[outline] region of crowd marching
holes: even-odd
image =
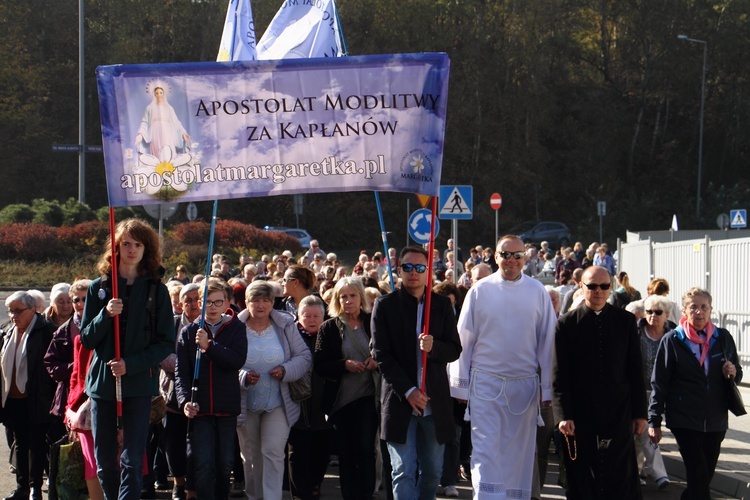
[[[642,297],[604,243],[554,250],[544,241],[538,248],[510,234],[499,239],[495,248],[478,246],[465,253],[449,239],[444,253],[411,246],[369,256],[364,250],[350,269],[313,240],[305,254],[264,255],[256,261],[244,254],[235,270],[225,256],[214,254],[211,276],[193,275],[181,264],[172,278],[165,278],[157,234],[146,223],[128,218],[115,228],[117,276],[112,276],[112,250],[103,252],[93,281],[83,277],[52,287],[48,307],[43,293],[34,290],[14,292],[6,300],[11,321],[2,327],[0,418],[5,426],[17,488],[6,499],[41,499],[51,444],[72,435],[81,443],[88,496],[93,499],[156,498],[155,490],[171,488],[173,499],[281,499],[286,489],[294,499],[317,500],[328,465],[337,462],[343,499],[370,499],[381,490],[389,498],[408,500],[458,497],[457,481],[469,480],[476,499],[540,499],[551,447],[560,455],[560,482],[570,499],[639,499],[646,479],[666,488],[670,483],[659,450],[663,419],[676,438],[687,471],[686,499],[706,499],[727,426],[731,379],[743,378],[732,335],[711,323],[711,294],[697,287],[685,292],[680,305],[668,299],[669,283],[655,278]],[[435,287],[427,293],[428,273]]]

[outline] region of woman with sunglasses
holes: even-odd
[[[720,453],[720,448],[728,426],[728,379],[733,378],[739,384],[743,378],[733,337],[726,329],[716,327],[711,321],[712,295],[706,290],[695,287],[687,291],[682,299],[684,317],[680,319],[679,326],[665,335],[659,345],[651,381],[652,393],[649,410],[649,435],[654,443],[658,444],[662,437],[662,414],[666,415],[666,422],[677,442],[686,470],[687,488],[681,498],[710,500],[710,485]]]
[[[316,343],[313,366],[316,373],[325,378],[321,407],[335,428],[339,455],[341,494],[345,500],[371,499],[375,486],[375,439],[378,422],[376,406],[378,376],[376,372],[377,367],[370,350],[370,312],[362,281],[356,277],[346,277],[339,279],[333,290],[329,308],[332,318],[322,324]]]
[[[283,289],[283,298],[277,300],[274,305],[274,309],[283,310],[291,314],[296,321],[298,315],[297,313],[299,305],[306,296],[310,295],[313,288],[317,283],[317,279],[315,273],[305,266],[295,264],[286,269],[283,279],[281,280]]]
[[[643,367],[643,374],[646,387],[646,396],[650,399],[652,390],[650,383],[657,352],[661,340],[666,333],[677,326],[666,318],[671,307],[670,301],[665,297],[657,295],[651,295],[644,300],[644,317],[638,321],[638,329]],[[652,444],[649,439],[646,432],[635,436],[637,460],[640,477],[650,476],[661,490],[670,484],[658,445]]]

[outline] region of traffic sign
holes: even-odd
[[[421,207],[426,208],[429,203],[431,199],[431,196],[416,194],[417,197]]]
[[[502,198],[499,193],[493,193],[491,196],[490,201],[490,205],[493,210],[497,210],[501,208],[502,204]]]
[[[52,144],[52,152],[70,152],[79,153],[82,149],[80,145],[74,144]]]
[[[729,227],[730,219],[728,215],[724,213],[723,213],[718,216],[717,215],[716,223],[720,230],[725,230]]]
[[[472,186],[440,186],[438,206],[439,204],[438,217],[441,219],[467,220],[472,219],[473,195],[473,190]]]
[[[597,204],[598,213],[596,214],[599,216],[606,216],[606,201],[598,201]]]
[[[409,234],[414,241],[419,244],[428,244],[430,240],[431,210],[423,208],[413,212],[408,221],[408,226]],[[438,218],[435,222],[434,236],[437,236],[440,227]]]
[[[730,228],[743,228],[747,227],[747,213],[746,209],[739,209],[735,210],[730,210]]]

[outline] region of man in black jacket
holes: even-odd
[[[374,354],[383,378],[381,394],[381,438],[387,441],[391,458],[394,499],[434,499],[441,474],[444,444],[454,438],[455,431],[452,416],[452,406],[446,369],[446,364],[459,358],[461,347],[452,306],[448,297],[432,294],[429,331],[424,333],[424,306],[426,275],[430,270],[427,252],[418,247],[406,247],[401,251],[399,275],[403,283],[401,289],[377,300],[372,315],[372,327]],[[421,391],[421,371],[426,369],[426,387]],[[422,352],[428,353],[426,366],[422,366]]]
[[[43,359],[57,327],[35,312],[36,300],[26,292],[15,292],[5,300],[11,319],[12,326],[2,336],[2,349],[0,353],[0,365],[2,369],[2,402],[4,423],[12,435],[15,442],[16,458],[16,475],[17,489],[4,500],[33,499],[42,499],[43,472],[46,465],[47,442],[46,435],[52,418],[49,412],[55,390],[55,383],[48,374],[43,364]]]

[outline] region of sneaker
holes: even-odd
[[[170,485],[167,479],[165,478],[161,478],[163,479],[158,479],[155,483],[155,489],[158,490],[168,490],[170,489]]]
[[[657,486],[660,490],[665,488],[669,486],[670,482],[668,478],[666,477],[662,477],[657,480],[656,483]]]
[[[639,477],[639,481],[641,486],[646,486],[647,483],[645,479]]]
[[[451,486],[446,486],[443,493],[445,497],[452,498],[457,498],[459,497],[459,493],[456,486],[450,485]]]

